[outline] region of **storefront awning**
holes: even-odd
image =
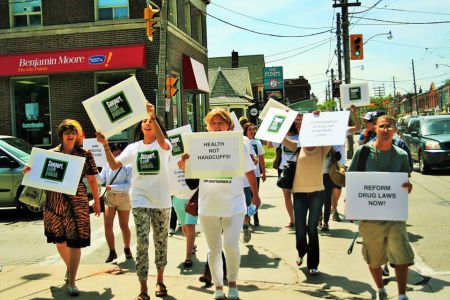
[[[203,64],[188,56],[183,55],[183,90],[189,90],[196,91],[202,93],[210,93],[208,81],[206,75],[205,69]]]

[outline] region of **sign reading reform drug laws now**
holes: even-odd
[[[408,217],[408,194],[406,188],[402,187],[403,183],[408,182],[408,173],[368,172],[346,172],[346,197],[345,218],[349,220],[376,220],[405,221]]]
[[[126,129],[147,117],[147,111],[146,107],[147,101],[135,77],[131,77],[100,93],[82,102],[96,131],[101,132],[107,138]]]
[[[243,140],[242,132],[238,131],[222,131],[220,132],[194,133],[189,133],[183,134],[183,139],[185,147],[185,152],[189,154],[190,158],[186,162],[185,172],[187,178],[214,178],[240,176],[244,176],[244,163]]]
[[[71,195],[75,195],[77,190],[81,175],[86,159],[78,156],[65,154],[37,148],[34,147],[32,150],[29,163],[31,170],[25,174],[22,181],[22,185],[29,186],[51,191],[59,192]]]

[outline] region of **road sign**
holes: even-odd
[[[258,114],[258,109],[254,107],[250,109],[250,115],[254,117],[256,117]]]

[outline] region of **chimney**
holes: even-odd
[[[238,52],[237,52],[233,50],[232,49],[231,65],[232,68],[238,68],[239,66],[239,57]]]

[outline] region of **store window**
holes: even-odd
[[[98,8],[98,20],[106,20],[125,19],[129,19],[129,7],[128,0],[98,0],[97,4]]]
[[[176,128],[182,126],[181,121],[181,102],[180,85],[179,87],[180,81],[178,80],[176,84],[176,89],[177,87],[178,91],[172,98],[172,110],[173,124],[173,128]]]
[[[47,76],[42,77],[38,77],[16,78],[11,80],[14,114],[14,135],[25,140],[31,144],[38,146],[49,146],[52,144],[51,135],[49,93],[49,81]]]
[[[135,75],[134,69],[129,71],[107,72],[99,72],[95,74],[96,84],[96,94],[97,94],[113,86],[130,77]],[[128,142],[132,138],[132,134],[133,126],[125,130],[120,133],[110,137],[109,140],[113,142]]]
[[[177,26],[177,0],[169,0],[169,14],[168,19],[173,25]]]
[[[185,25],[185,27],[187,35],[191,36],[191,6],[189,2],[185,2],[184,7]]]
[[[195,107],[196,95],[192,93],[186,93],[186,107],[188,122],[190,124],[193,131],[197,131],[197,128],[195,120]]]
[[[13,0],[15,1],[10,1],[11,5],[13,27],[38,26],[42,26],[42,5],[41,0]]]

